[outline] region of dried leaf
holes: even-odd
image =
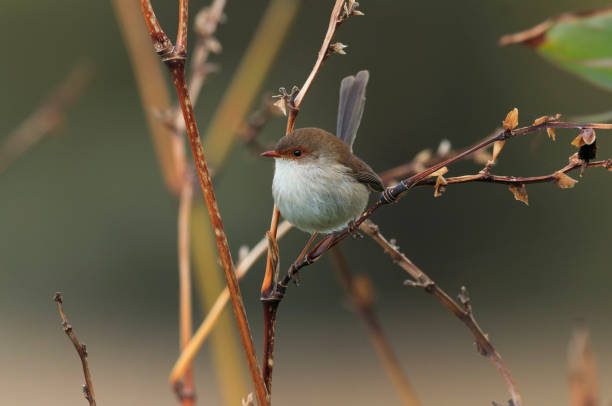
[[[550,138],[554,141],[556,141],[556,136],[554,128],[547,128],[547,133],[549,137]]]
[[[505,119],[502,123],[504,129],[507,130],[511,130],[517,127],[518,125],[518,110],[519,109],[515,108],[514,109],[510,111],[507,115]]]
[[[343,50],[349,46],[339,42],[337,42],[330,45],[330,50],[334,53],[342,55],[344,55],[347,53]]]
[[[286,104],[284,98],[281,98],[277,101],[272,105],[279,109],[281,113],[285,116],[287,116],[287,111]]]
[[[519,185],[513,185],[509,187],[509,189],[512,193],[513,194],[515,199],[524,203],[529,206],[528,199],[528,195],[524,184]]]
[[[428,178],[445,175],[447,172],[448,174],[448,168],[445,166],[432,173],[428,176]]]
[[[440,175],[440,176],[437,177],[435,186],[434,197],[440,197],[446,189],[446,187],[448,183],[444,177]]]
[[[556,180],[553,182],[559,186],[559,188],[564,189],[573,188],[578,181],[574,179],[562,172],[556,172],[555,174]]]
[[[505,141],[496,141],[493,145],[493,150],[491,158],[492,159],[486,163],[487,167],[493,165],[497,159],[502,149],[505,144]]]
[[[578,136],[570,143],[578,148],[579,148],[585,145],[590,145],[594,143],[596,139],[595,131],[591,128],[582,129]]]
[[[549,120],[549,116],[543,116],[541,117],[540,117],[535,120],[534,119],[533,125],[537,126],[538,125],[542,124],[548,121]]]

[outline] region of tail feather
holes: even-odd
[[[348,76],[343,79],[341,83],[336,135],[348,144],[352,152],[352,147],[358,130],[365,106],[365,92],[370,73],[366,70],[358,72],[355,76]]]

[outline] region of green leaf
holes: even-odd
[[[521,44],[534,48],[537,52],[557,65],[605,89],[612,91],[612,8],[606,8],[587,12],[577,13],[567,13],[546,21],[528,30],[504,36],[500,40],[500,45]]]

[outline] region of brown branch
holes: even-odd
[[[586,124],[552,121],[511,130],[505,130],[482,141],[471,147],[408,178],[404,179],[395,186],[387,188],[381,195],[379,200],[365,211],[354,223],[357,227],[371,216],[377,209],[399,200],[404,193],[421,183],[430,184],[434,181],[427,179],[430,175],[444,167],[484,149],[495,142],[508,140],[517,136],[529,134],[546,128],[603,129],[612,129],[612,124]],[[328,236],[324,241],[307,254],[304,260],[294,265],[283,279],[276,284],[281,287],[279,300],[281,300],[284,293],[284,289],[297,271],[315,262],[328,250],[339,243],[350,235],[349,230],[345,230],[340,233]],[[470,175],[466,178],[450,179],[457,183],[464,183],[472,181],[478,181],[516,185],[523,183],[538,183],[549,182],[557,180],[559,171],[553,174],[541,177],[523,178],[504,176],[506,177],[497,177],[493,175],[487,175],[488,166],[483,174],[475,175]],[[579,160],[581,169],[592,167],[602,167],[610,169],[610,162],[607,160],[588,163]],[[570,164],[560,171],[567,171],[577,168],[578,163],[574,158]]]
[[[359,226],[363,223],[380,207],[396,201],[407,191],[422,182],[432,182],[426,179],[433,173],[448,165],[479,151],[498,141],[503,141],[520,135],[524,135],[548,128],[575,128],[581,130],[587,128],[612,129],[612,124],[582,124],[553,121],[547,121],[542,123],[512,130],[505,130],[484,140],[454,156],[436,164],[429,168],[399,182],[397,186],[388,188],[382,193],[380,198],[374,205],[370,207],[354,222],[354,226]],[[346,238],[351,234],[347,229],[339,233],[327,236],[298,263],[292,265],[288,272],[281,281],[278,281],[274,290],[275,295],[273,299],[277,305],[283,299],[286,289],[296,273],[301,269],[319,260],[323,254]],[[591,167],[604,167],[610,169],[611,160],[588,163],[575,159],[566,167],[560,171],[575,169],[579,166],[584,169]],[[506,374],[507,369],[503,363],[495,358],[495,353],[490,351],[487,347],[483,346],[485,352],[501,372],[504,379],[509,387],[514,386],[511,376]],[[533,183],[559,180],[559,187],[569,187],[563,184],[559,172],[545,177],[523,178],[515,178]],[[447,303],[449,308],[453,308],[453,301],[444,293],[432,286],[432,290],[440,300]],[[509,182],[513,185],[521,182],[513,182],[511,177],[502,177],[503,179],[489,178],[504,183]],[[480,180],[480,175],[476,178],[470,176],[469,181]],[[460,318],[465,318],[464,313],[455,313]],[[422,285],[420,280],[416,278],[418,287]],[[415,276],[420,270],[415,267]],[[482,182],[486,178],[486,173],[482,177]],[[476,336],[478,333],[475,329],[473,332]],[[514,399],[515,393],[511,390]],[[517,391],[515,396],[520,396]],[[521,405],[515,402],[516,406]]]
[[[54,296],[53,300],[56,302],[58,310],[62,323],[61,322],[64,331],[71,341],[81,361],[85,383],[83,386],[83,392],[86,399],[89,402],[90,406],[96,406],[93,384],[87,359],[88,355],[86,345],[80,343],[66,317],[63,307],[63,298],[61,293],[57,292]]]
[[[0,146],[0,175],[12,163],[30,148],[39,142],[46,136],[59,130],[65,122],[65,118],[67,111],[81,96],[91,81],[93,74],[92,67],[85,63],[79,63],[50,95],[46,97],[36,110],[3,140]]]
[[[252,339],[240,290],[234,271],[233,264],[212,184],[210,175],[204,154],[185,78],[185,56],[188,7],[188,0],[181,0],[179,14],[179,27],[177,37],[177,46],[173,48],[158,23],[149,0],[140,0],[141,7],[153,42],[154,47],[169,70],[178,96],[186,125],[187,133],[203,195],[207,206],[221,260],[232,302],[242,342],[258,402],[260,406],[269,404],[268,396],[258,366]]]
[[[340,247],[336,246],[331,251],[331,261],[338,277],[347,294],[351,298],[354,307],[366,327],[371,342],[389,377],[405,406],[420,406],[421,402],[414,391],[410,382],[403,370],[396,355],[393,350],[389,341],[373,308],[373,296],[371,282],[368,277],[364,276],[353,277]]]
[[[169,381],[173,385],[181,378],[187,366],[195,356],[203,344],[215,325],[225,307],[230,299],[227,286],[219,295],[211,307],[204,320],[185,349],[181,353],[174,365],[170,374]],[[239,281],[242,279],[260,257],[267,251],[269,241],[265,238],[260,241],[240,260],[236,266],[236,275]],[[283,221],[278,228],[277,240],[281,240],[292,227],[287,221]]]
[[[283,102],[289,105],[289,114],[286,129],[286,135],[293,131],[297,116],[304,97],[328,56],[332,53],[331,42],[339,26],[353,13],[359,13],[355,10],[359,3],[349,0],[350,8],[345,5],[346,0],[336,0],[330,16],[329,24],[314,66],[299,92],[292,91],[290,95],[282,94]],[[262,368],[267,391],[271,393],[275,328],[277,311],[280,300],[276,300],[276,290],[277,282],[274,278],[275,271],[272,260],[273,254],[269,248],[265,273],[261,289],[261,295],[264,313],[264,351],[262,363]],[[277,206],[274,205],[271,223],[268,235],[273,241],[276,237],[277,229],[280,214]]]
[[[567,173],[577,169],[602,167],[609,170],[612,166],[612,159],[598,161],[594,161],[586,163],[578,158],[576,153],[569,158],[569,164],[558,170],[548,175],[529,177],[521,177],[493,175],[487,171],[483,171],[477,174],[445,178],[447,185],[474,182],[478,182],[504,184],[509,186],[516,185],[557,182],[559,180],[558,173]],[[415,186],[435,185],[436,179],[429,178],[418,183]]]
[[[190,268],[190,218],[193,194],[193,184],[189,178],[183,184],[180,196],[178,219],[178,244],[179,276],[179,321],[180,343],[180,350],[183,351],[191,339],[193,330],[192,325],[191,269]],[[183,406],[193,406],[195,403],[195,391],[193,373],[193,368],[190,363],[186,369],[182,383],[174,386],[178,397]]]
[[[404,254],[400,252],[397,246],[391,243],[381,234],[378,226],[368,220],[361,225],[360,229],[382,247],[387,254],[392,258],[394,262],[408,273],[412,279],[407,281],[407,285],[422,288],[437,299],[469,329],[476,341],[478,352],[489,359],[499,371],[510,393],[514,405],[519,406],[523,405],[521,396],[508,367],[498,352],[494,348],[487,335],[481,329],[474,317],[469,296],[463,286],[458,297],[460,303],[458,303],[439,287],[419,268],[408,259]]]

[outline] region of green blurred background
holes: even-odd
[[[178,351],[176,244],[177,202],[166,192],[145,122],[133,75],[110,2],[22,0],[0,3],[0,32],[7,44],[0,68],[0,140],[19,124],[82,57],[88,57],[97,68],[93,85],[70,112],[66,129],[30,150],[0,177],[0,404],[81,405],[81,371],[74,351],[62,332],[51,296],[57,290],[64,292],[67,312],[80,337],[88,346],[99,405],[177,405],[166,378]],[[515,201],[503,185],[470,184],[449,188],[443,197],[434,199],[432,189],[414,190],[396,206],[378,211],[374,218],[388,237],[395,237],[405,253],[452,295],[465,283],[472,296],[476,316],[511,369],[527,404],[554,405],[566,403],[566,347],[573,326],[582,319],[590,326],[601,374],[602,399],[612,400],[612,344],[609,241],[612,195],[610,173],[593,169],[570,191],[547,184],[528,187],[530,207]],[[586,114],[610,110],[612,95],[558,69],[523,47],[498,48],[496,41],[503,34],[528,28],[552,15],[577,9],[576,1],[526,0],[415,2],[361,1],[366,16],[344,23],[335,39],[349,45],[348,55],[329,59],[305,100],[297,125],[334,129],[339,79],[366,67],[371,73],[366,110],[355,152],[380,171],[407,161],[424,148],[435,148],[444,137],[459,149],[489,134],[515,105],[522,125],[547,113]],[[281,405],[400,404],[326,258],[302,273],[302,287],[290,291],[279,312],[274,391],[274,402]],[[368,238],[342,243],[353,270],[369,274],[376,287],[378,313],[415,388],[425,405],[486,405],[509,397],[493,365],[477,354],[468,331],[431,297],[401,284],[407,276]],[[214,181],[233,256],[243,244],[252,245],[262,237],[270,222],[272,164],[238,145],[223,173]],[[216,33],[225,50],[212,59],[223,67],[205,86],[196,112],[201,128],[205,128],[248,43],[267,1],[228,1],[227,20]],[[266,82],[265,91],[301,84],[310,70],[328,22],[332,1],[306,1]],[[494,173],[528,176],[549,173],[564,165],[575,150],[570,144],[574,132],[558,132],[558,141],[518,139],[507,144]],[[241,284],[257,348],[261,348],[262,322],[259,291],[264,265],[262,260]],[[200,404],[220,404],[215,375],[207,350],[197,357],[195,376]],[[280,243],[284,267],[298,253],[307,236],[296,230]],[[176,2],[156,2],[155,6],[163,26],[173,37],[176,25]],[[284,120],[276,120],[267,127],[261,139],[272,143],[283,133]],[[612,157],[610,133],[599,132],[600,157]],[[475,172],[480,168],[467,161],[450,167],[450,175]],[[578,5],[582,10],[607,5],[605,1],[585,0]],[[209,1],[192,1],[193,12]]]

